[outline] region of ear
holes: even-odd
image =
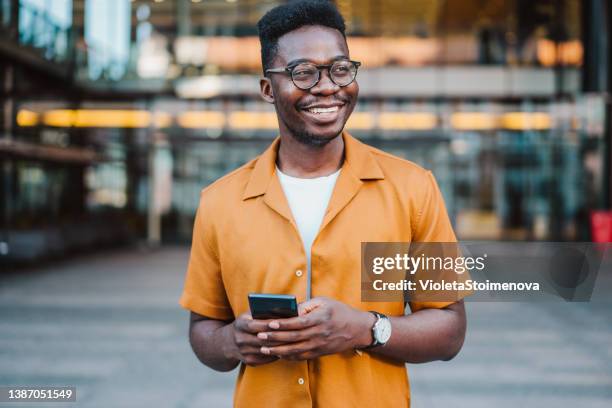
[[[274,103],[273,87],[270,79],[266,77],[262,77],[260,80],[260,94],[265,101],[272,104]]]

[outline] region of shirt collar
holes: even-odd
[[[359,141],[345,131],[341,136],[344,140],[345,158],[342,168],[342,170],[348,169],[355,176],[361,180],[373,180],[384,179],[384,175],[379,165],[368,146]],[[261,156],[256,161],[248,183],[243,195],[244,200],[265,194],[272,178],[274,176],[278,149],[280,142],[280,137],[277,137]]]

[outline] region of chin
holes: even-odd
[[[322,131],[320,130],[315,131],[313,130],[307,129],[300,132],[294,132],[295,139],[302,143],[312,146],[320,147],[324,146],[336,138],[341,134],[343,127],[340,127],[333,130]]]

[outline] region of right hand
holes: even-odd
[[[265,355],[261,353],[261,348],[264,344],[263,340],[257,337],[257,333],[269,330],[268,323],[272,320],[261,320],[253,319],[250,313],[247,312],[237,317],[233,323],[225,326],[226,338],[224,354],[229,358],[241,361],[245,364],[252,366],[257,366],[273,362],[279,359],[277,356]]]

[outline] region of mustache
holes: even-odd
[[[297,107],[301,109],[311,105],[318,104],[331,103],[338,102],[346,104],[350,104],[350,98],[345,97],[336,95],[332,97],[322,99],[322,98],[311,99],[303,101],[296,105]]]

